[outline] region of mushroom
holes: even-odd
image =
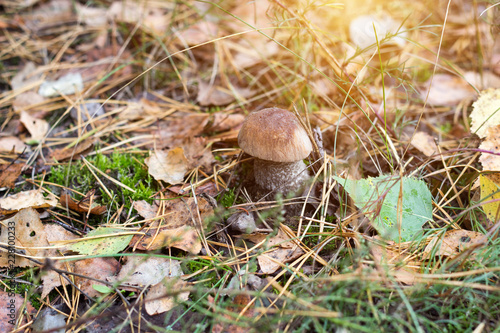
[[[254,165],[255,182],[265,190],[289,192],[298,190],[309,176],[307,168],[303,161],[312,151],[312,144],[307,133],[293,113],[279,108],[267,108],[248,115],[243,124],[238,136],[238,142],[243,151],[255,158]]]

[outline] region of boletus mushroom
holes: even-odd
[[[309,173],[303,161],[312,151],[312,144],[306,131],[294,114],[286,110],[278,108],[268,108],[249,114],[245,119],[238,136],[238,142],[243,151],[254,157],[254,173],[256,183],[265,190],[287,192],[298,191],[309,177]]]

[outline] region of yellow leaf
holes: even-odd
[[[500,173],[493,174],[488,174],[480,175],[481,197],[481,202],[485,202],[495,200],[499,200],[499,201],[492,202],[486,203],[482,205],[483,209],[486,214],[488,219],[494,223],[500,217]]]

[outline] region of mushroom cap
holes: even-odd
[[[293,162],[301,160],[307,157],[312,150],[312,144],[307,133],[294,114],[286,110],[275,108],[268,108],[249,114],[243,123],[238,136],[238,142],[240,147],[248,154],[263,160],[278,162]]]

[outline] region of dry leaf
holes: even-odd
[[[500,154],[500,125],[488,127],[486,138],[479,147],[482,150],[488,152],[482,152],[479,161],[483,167],[483,171],[500,171],[500,155],[494,155],[496,154]]]
[[[0,242],[12,246],[12,237],[15,237],[14,245],[18,251],[22,252],[29,256],[38,257],[35,259],[40,260],[40,257],[46,257],[48,251],[44,249],[33,249],[33,247],[38,247],[49,246],[44,227],[40,220],[38,212],[32,208],[27,208],[22,210],[12,217],[3,221],[0,228]],[[10,254],[0,256],[0,267],[18,267],[35,266],[34,262],[18,255],[14,255]]]
[[[463,79],[459,77],[447,74],[435,74],[424,86],[426,87],[420,93],[422,100],[426,100],[429,85],[432,84],[428,97],[427,103],[434,106],[455,106],[464,100],[474,98],[476,94],[475,90]]]
[[[216,133],[224,132],[240,126],[241,126],[246,116],[239,114],[228,114],[220,112],[216,112],[210,116],[209,121],[204,130],[205,133],[215,132]]]
[[[17,322],[18,316],[22,315],[24,317],[19,326],[26,324],[26,314],[22,312],[23,309],[29,313],[37,312],[28,300],[25,309],[23,306],[25,300],[21,295],[14,293],[13,295],[12,291],[6,291],[0,290],[0,332],[13,332],[14,325],[10,323]]]
[[[500,176],[499,172],[494,174],[483,174],[479,176],[480,183],[481,189],[481,202],[483,202],[482,207],[492,227],[499,219],[500,213],[500,201],[485,203],[484,202],[500,199]]]
[[[374,259],[377,263],[376,268],[381,267],[387,270],[394,279],[399,282],[408,285],[413,285],[415,281],[415,274],[420,273],[421,262],[415,261],[406,261],[406,255],[400,253],[402,252],[395,251],[385,246],[383,246],[373,243],[371,248]],[[377,272],[374,274],[386,274],[382,272]],[[391,244],[395,244],[395,242],[390,242]]]
[[[42,119],[38,119],[33,117],[26,111],[21,111],[20,121],[26,128],[31,135],[30,141],[31,139],[37,142],[41,141],[45,136],[49,129],[49,125],[48,122]]]
[[[176,32],[176,36],[180,39],[183,45],[193,46],[208,42],[216,38],[218,31],[218,25],[212,22],[204,20],[206,21],[200,21],[190,26],[186,29]]]
[[[478,99],[473,104],[473,109],[470,115],[471,119],[471,131],[476,134],[481,138],[486,138],[489,127],[495,127],[500,125],[500,89],[487,89],[489,90],[482,91]]]
[[[444,237],[434,237],[429,243],[423,251],[424,257],[426,259],[431,257],[431,255],[438,256],[454,256],[466,250],[471,247],[486,244],[487,240],[486,235],[477,232],[465,230],[450,230],[445,233]]]
[[[16,90],[28,85],[37,81],[42,77],[42,73],[34,74],[37,68],[33,62],[27,62],[25,66],[12,78],[11,83],[12,90]]]
[[[135,201],[133,202],[133,206],[136,210],[140,216],[141,216],[145,219],[151,219],[157,216],[158,209],[158,205],[156,204],[151,205],[149,204],[144,200],[139,200],[141,201]]]
[[[187,284],[186,282],[180,279],[172,283],[171,279],[166,280],[168,281],[161,282],[151,287],[147,294],[145,298],[145,308],[147,313],[151,316],[158,314],[163,313],[170,310],[178,304],[183,301],[188,301],[190,292],[188,291],[180,293],[175,296],[167,296],[167,294],[173,290],[179,290],[185,287]]]
[[[59,161],[63,161],[70,158],[73,160],[79,159],[81,155],[85,153],[83,152],[89,151],[93,147],[94,139],[88,139],[79,143],[75,146],[70,148],[63,148],[54,150],[50,155],[50,158]]]
[[[266,242],[268,248],[277,247],[257,257],[262,274],[272,274],[284,264],[294,260],[305,252],[300,247],[296,245],[295,241],[291,240],[286,233],[285,234],[280,228],[277,235],[267,240]],[[265,240],[269,236],[262,234],[252,234],[244,237],[255,243],[259,243]]]
[[[147,145],[146,147],[159,149],[170,148],[177,146],[181,146],[185,142],[187,138],[200,136],[203,132],[203,130],[209,120],[209,114],[184,114],[182,117],[170,119],[166,121],[162,121],[159,123],[158,130],[155,137],[155,142]]]
[[[252,297],[247,294],[243,293],[235,296],[233,300],[233,306],[227,308],[227,310],[236,313],[240,313],[246,308],[247,308],[243,315],[248,318],[253,318],[254,316],[253,304],[249,305],[252,301]],[[241,323],[237,324],[230,324],[222,321],[216,323],[213,328],[211,333],[245,333],[254,332],[252,328],[243,326]],[[234,321],[234,317],[228,314],[222,314],[227,319],[228,323]]]
[[[200,253],[202,246],[200,239],[199,239],[197,230],[193,227],[189,226],[182,226],[177,228],[154,228],[143,230],[146,231],[146,236],[140,235],[135,235],[130,244],[130,246],[140,250],[153,251],[165,247],[173,247],[195,254]]]
[[[188,162],[181,147],[177,147],[168,151],[154,151],[151,156],[145,159],[145,164],[148,165],[148,171],[157,181],[162,180],[168,183],[173,184],[182,183],[186,172],[188,171]]]
[[[31,207],[36,209],[41,208],[55,207],[57,204],[57,198],[51,194],[46,197],[44,197],[41,190],[31,190],[22,192],[0,199],[0,213],[7,214],[13,213],[25,208]]]
[[[20,175],[22,171],[24,164],[20,164],[18,163],[16,164],[12,164],[0,165],[0,188],[6,187],[10,188],[14,188],[15,184],[15,182]]]
[[[30,150],[28,146],[22,141],[16,137],[10,136],[8,137],[4,137],[0,138],[0,152],[4,152],[20,154],[24,152],[29,152]]]
[[[429,157],[436,153],[438,150],[435,142],[432,136],[431,136],[427,133],[426,132],[418,131],[413,136],[411,140],[411,144],[426,156]]]
[[[107,20],[106,16],[107,10],[103,7],[92,7],[83,5],[79,3],[75,3],[75,8],[78,15],[78,20],[84,23],[89,27],[96,28],[104,28],[107,24]]]
[[[79,213],[89,213],[95,215],[100,215],[104,214],[107,210],[106,206],[101,206],[94,202],[92,202],[93,195],[93,191],[90,191],[83,199],[79,201],[75,201],[68,193],[62,191],[60,198],[60,202],[62,206]]]
[[[27,91],[16,96],[12,104],[14,110],[18,112],[23,111],[27,111],[27,109],[31,109],[32,105],[40,104],[44,102],[45,98],[37,93],[33,91]],[[37,118],[41,118],[46,112],[41,110],[37,114]],[[34,110],[29,110],[29,112],[32,116],[36,116],[33,114]]]
[[[44,224],[44,228],[49,244],[52,245],[56,242],[61,241],[77,239],[79,237],[68,231],[61,226],[56,224]],[[41,277],[43,283],[42,292],[42,298],[45,298],[53,289],[62,285],[67,285],[70,283],[54,270],[48,270]],[[55,268],[68,271],[74,271],[75,262],[73,261],[65,262],[57,260],[53,264]],[[47,254],[49,256],[59,256],[59,252],[63,250],[60,248],[56,249],[49,250]]]
[[[214,158],[211,151],[210,146],[206,144],[206,138],[197,137],[199,138],[188,137],[182,145],[183,151],[184,149],[184,154],[188,161],[188,168],[193,169],[197,167],[202,167],[204,170],[209,171],[212,169],[212,163],[215,162]]]
[[[482,90],[490,88],[500,88],[500,77],[489,71],[483,71],[481,74],[479,73],[469,71],[464,74],[464,77],[469,83],[478,88],[478,90]]]
[[[92,259],[79,260],[75,262],[75,273],[94,278],[101,280],[104,280],[117,274],[120,269],[120,263],[114,258],[90,258]],[[75,282],[80,288],[83,291],[90,297],[98,297],[103,295],[93,288],[93,285],[98,285],[107,286],[106,284],[98,282],[94,280],[79,277],[75,277]]]
[[[218,191],[216,186],[214,182],[213,181],[209,181],[200,186],[196,187],[195,188],[195,194],[198,196],[204,193],[212,197],[215,197],[219,191]],[[182,185],[175,185],[177,186],[172,186],[168,188],[168,190],[174,193],[178,194],[183,195],[191,193],[192,187],[189,185],[180,186]]]
[[[127,256],[127,263],[122,267],[117,277],[107,277],[108,282],[114,282],[119,281],[122,285],[141,286],[146,286],[158,284],[166,277],[174,277],[183,275],[179,261],[172,259],[152,257],[146,259],[141,256]]]
[[[237,100],[242,100],[251,97],[256,93],[254,91],[248,88],[233,86],[231,90],[218,87],[210,84],[203,81],[199,81],[197,101],[200,105],[205,106],[213,105],[216,106],[226,105],[231,103]]]

